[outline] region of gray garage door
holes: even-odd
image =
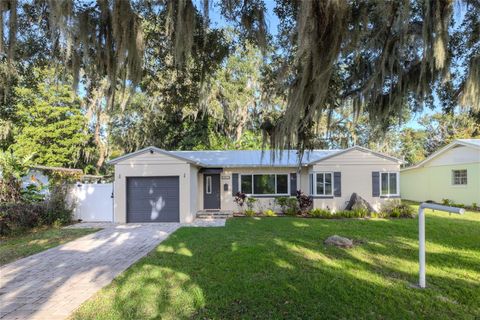
[[[127,178],[127,222],[179,222],[179,176],[172,177],[131,177]]]

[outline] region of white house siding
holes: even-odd
[[[300,173],[299,179],[300,179],[297,183],[297,185],[301,191],[308,194],[309,192],[309,167],[302,167]]]
[[[309,172],[341,172],[341,197],[335,197],[332,199],[314,199],[314,208],[328,208],[334,211],[343,210],[351,197],[352,193],[356,193],[366,200],[376,209],[380,209],[381,204],[389,200],[386,198],[372,197],[372,172],[376,171],[381,172],[399,172],[401,166],[398,162],[367,152],[356,150],[351,150],[341,154],[316,163],[310,167]],[[302,187],[308,189],[308,177],[306,177],[307,183],[302,182]]]
[[[203,175],[202,173],[198,173],[197,178],[197,188],[196,192],[197,202],[197,210],[203,210],[203,191],[204,193],[203,184],[204,182]]]
[[[256,167],[254,168],[225,168],[220,177],[221,199],[221,210],[227,210],[238,211],[238,206],[234,202],[234,197],[232,193],[232,173],[245,174],[265,174],[284,173],[284,174],[297,172],[295,168],[287,168],[265,167]],[[275,208],[275,197],[263,197],[253,196],[258,199],[255,205],[255,210],[261,211],[269,209],[274,209],[279,210],[279,208]],[[203,183],[199,193],[199,197],[203,198]],[[224,184],[228,184],[228,191],[224,191]],[[240,182],[240,175],[239,180]]]
[[[114,202],[114,211],[115,223],[126,223],[126,202],[127,198],[126,189],[126,177],[179,176],[180,214],[180,222],[191,222],[196,214],[196,208],[191,206],[195,203],[190,200],[192,185],[193,182],[191,176],[192,171],[190,163],[164,154],[145,152],[125,159],[115,164]]]
[[[341,172],[342,190],[341,189],[342,196],[331,199],[314,198],[314,208],[328,208],[334,211],[342,210],[350,198],[351,194],[355,192],[371,203],[378,210],[383,202],[388,201],[388,198],[372,197],[372,172],[376,171],[381,172],[399,172],[400,166],[398,162],[369,153],[356,150],[352,150],[343,154],[325,160],[308,167],[302,167],[297,177],[297,188],[308,194],[309,190],[309,173],[314,172]],[[233,202],[234,198],[232,194],[232,173],[242,174],[261,173],[296,173],[298,168],[257,167],[255,168],[225,168],[221,176],[220,184],[221,192],[221,209],[237,211],[239,207]],[[259,211],[270,209],[278,210],[281,208],[275,207],[275,197],[263,197],[253,196],[258,199],[255,205],[255,209]],[[198,210],[203,209],[203,175],[199,174],[199,181],[198,185],[199,191]],[[228,184],[228,191],[224,191],[224,184]]]
[[[196,216],[196,213],[198,209],[198,197],[199,199],[198,192],[199,188],[198,187],[199,178],[198,180],[199,175],[198,173],[199,169],[198,167],[194,165],[190,165],[190,212],[190,221],[193,221]]]

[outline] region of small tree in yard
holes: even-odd
[[[35,152],[35,163],[39,165],[67,167],[73,167],[80,159],[82,147],[86,144],[90,137],[87,131],[87,120],[81,109],[81,102],[72,89],[71,80],[59,81],[53,69],[47,69],[35,68],[32,75],[33,79],[32,84],[28,86],[19,86],[15,88],[17,98],[15,115],[18,120],[15,129],[15,142],[11,147],[16,155],[23,157]]]

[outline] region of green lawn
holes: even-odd
[[[85,304],[73,315],[74,319],[307,319],[318,318],[353,319],[475,319],[480,317],[480,213],[468,213],[463,216],[429,212],[427,218],[427,290],[411,288],[418,281],[417,219],[381,220],[332,220],[285,218],[237,218],[229,220],[225,228],[180,228],[146,257],[140,260]],[[348,250],[323,245],[323,239],[334,234],[355,238],[361,244]]]
[[[25,233],[9,237],[4,237],[0,238],[0,265],[3,265],[18,259],[34,254],[70,241],[85,235],[100,230],[98,229],[68,229],[50,228],[42,228]]]

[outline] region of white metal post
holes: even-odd
[[[426,266],[425,235],[425,218],[424,209],[427,208],[434,210],[443,211],[453,213],[462,214],[466,211],[461,208],[447,206],[430,203],[422,203],[419,207],[418,215],[419,223],[419,288],[426,288]]]
[[[426,265],[425,250],[425,220],[424,209],[421,205],[418,212],[419,226],[419,285],[422,289],[426,287],[426,270],[425,263]]]

